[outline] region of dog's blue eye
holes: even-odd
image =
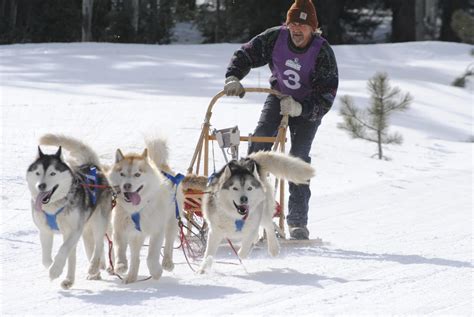
[[[134,175],[135,177],[139,177],[142,175],[139,173],[135,173]]]
[[[125,174],[124,173],[120,173],[120,176],[125,177]]]
[[[36,175],[39,176],[41,174],[38,172],[36,172]]]
[[[251,187],[248,187],[247,190],[250,191],[254,188]]]
[[[236,191],[239,189],[236,187],[231,188]]]
[[[57,174],[55,172],[51,172],[50,175],[51,176],[55,176]]]

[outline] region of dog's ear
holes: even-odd
[[[117,163],[123,160],[124,158],[124,156],[120,149],[117,149],[116,152],[115,159],[115,163]]]
[[[62,152],[62,148],[60,145],[57,151],[54,155],[55,158],[60,159],[61,159]]]
[[[221,185],[231,177],[232,175],[231,166],[230,168],[229,164],[227,165],[226,165],[222,174],[219,178],[220,183],[222,183]]]
[[[141,155],[143,159],[148,159],[148,150],[149,149],[145,148]]]
[[[41,149],[39,145],[38,148],[38,158],[43,158],[44,156],[44,154]]]

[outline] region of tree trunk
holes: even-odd
[[[414,0],[415,2],[415,40],[418,41],[423,41],[425,38],[425,12],[426,0]]]
[[[392,42],[400,42],[415,41],[416,39],[415,24],[416,26],[415,9],[415,1],[397,0],[391,0],[392,16]]]
[[[440,40],[442,41],[461,42],[461,40],[451,28],[451,23],[452,15],[456,10],[461,9],[467,9],[469,6],[469,0],[441,0],[442,14],[442,23],[440,35]]]
[[[6,18],[6,14],[5,10],[6,6],[6,2],[9,0],[0,0],[0,18],[4,19]]]
[[[134,29],[135,33],[135,36],[138,32],[139,18],[139,11],[140,0],[133,0],[131,1],[132,17],[132,21],[131,21],[133,29]]]
[[[14,30],[16,26],[17,16],[17,2],[16,0],[12,0],[11,2],[10,0],[10,11],[9,28],[10,30]]]
[[[382,138],[381,131],[377,131],[377,136],[378,136],[377,140],[378,148],[378,157],[380,161],[383,157],[382,140]]]
[[[318,0],[316,9],[319,23],[319,27],[323,30],[323,37],[327,39],[329,43],[334,44],[342,44],[342,39],[343,31],[340,22],[340,16],[342,15],[344,8],[345,0]]]
[[[219,41],[219,31],[221,26],[220,23],[220,0],[216,0],[216,21],[214,31],[214,43],[218,43]]]
[[[92,24],[93,4],[94,0],[82,0],[82,42],[88,42],[92,40]]]

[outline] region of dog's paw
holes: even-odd
[[[67,278],[60,283],[62,284],[60,284],[63,289],[67,290],[71,288],[74,282],[74,281]]]
[[[114,274],[114,270],[112,266],[107,266],[106,271],[109,275],[113,275]]]
[[[158,280],[161,278],[163,271],[161,270],[160,272],[156,272],[152,274],[151,275],[153,279]]]
[[[48,269],[51,265],[53,262],[52,258],[46,258],[48,259],[43,259],[42,263],[45,268]]]
[[[198,274],[202,274],[206,273],[206,270],[210,268],[212,266],[213,262],[213,258],[212,256],[208,256],[208,257],[204,259],[200,266],[200,268],[195,272]]]
[[[100,272],[98,272],[94,274],[89,273],[87,277],[87,280],[100,280],[102,279],[101,276]]]
[[[128,268],[127,264],[125,263],[117,263],[115,266],[115,272],[118,274],[125,274],[127,272]]]
[[[196,274],[200,274],[201,275],[206,273],[206,272],[205,268],[199,268],[196,272]]]
[[[124,283],[127,284],[133,283],[137,281],[137,276],[132,274],[128,274],[123,280]]]
[[[250,250],[248,249],[240,248],[239,252],[238,250],[238,255],[240,259],[246,259],[248,257],[249,253]]]
[[[53,280],[57,278],[62,274],[63,270],[63,266],[59,265],[55,262],[50,266],[49,271],[49,276],[51,280]]]
[[[160,266],[155,267],[149,268],[150,276],[151,274],[152,278],[157,280],[161,278],[163,272],[163,268]]]
[[[274,257],[278,256],[279,252],[280,252],[280,248],[278,244],[274,244],[276,245],[269,245],[268,247],[268,251],[271,256]]]
[[[164,270],[168,271],[172,271],[174,268],[174,264],[172,258],[168,257],[164,257],[162,261],[162,266]]]

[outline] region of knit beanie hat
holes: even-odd
[[[315,31],[318,27],[318,21],[315,8],[311,0],[295,0],[295,1],[288,11],[287,16],[286,24],[294,23],[296,22],[301,24],[305,24],[311,26]]]

